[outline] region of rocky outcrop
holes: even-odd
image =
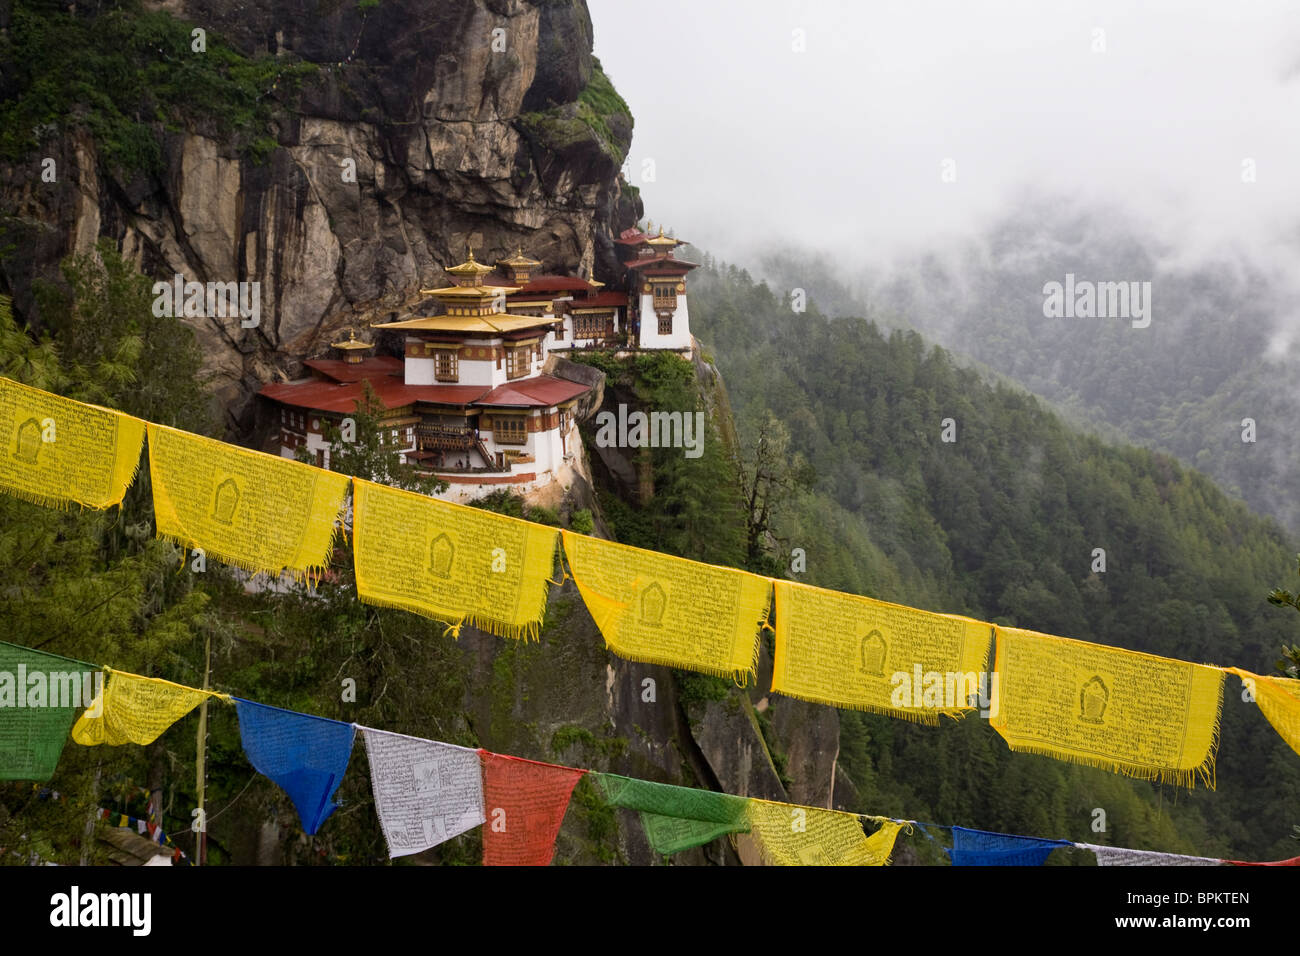
[[[631,140],[631,117],[586,91],[609,87],[593,58],[591,21],[583,0],[383,0],[377,4],[279,0],[253,5],[224,0],[165,0],[150,6],[208,30],[244,54],[317,64],[295,93],[273,89],[275,146],[261,161],[198,117],[179,131],[155,130],[162,143],[163,165],[159,172],[125,171],[104,160],[101,146],[86,132],[70,128],[46,146],[61,173],[55,183],[40,183],[27,167],[0,168],[0,208],[11,249],[0,263],[0,290],[12,293],[19,316],[39,327],[32,279],[53,277],[64,255],[89,251],[97,237],[109,236],[152,278],[260,282],[260,323],[245,329],[237,319],[191,318],[231,432],[242,436],[254,426],[251,396],[262,384],[297,374],[302,359],[321,353],[340,328],[385,319],[410,307],[421,287],[444,282],[443,266],[462,260],[469,245],[487,262],[522,246],[553,270],[593,269],[610,280],[615,264],[612,238],[641,216],[640,202],[622,189],[618,171]]]

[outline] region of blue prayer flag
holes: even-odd
[[[337,807],[332,798],[340,785],[349,763],[355,735],[355,725],[264,705],[233,697],[236,707],[243,748],[254,768],[272,780],[286,792],[294,804],[306,834],[313,834]]]
[[[1041,866],[1054,848],[1073,845],[1069,841],[1051,840],[952,827],[953,847],[945,850],[951,859],[953,866]]]

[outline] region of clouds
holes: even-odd
[[[1252,258],[1292,258],[1300,206],[1300,8],[1285,2],[1123,4],[1119,3],[855,3],[830,0],[658,0],[652,10],[618,0],[591,0],[597,54],[637,117],[630,167],[651,218],[731,259],[775,241],[814,245],[850,263],[889,259],[979,230],[1027,195],[1061,195],[1073,203],[1113,207],[1194,258],[1238,246]],[[640,180],[644,158],[654,159],[655,182]]]

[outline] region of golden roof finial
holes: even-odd
[[[350,328],[348,340],[331,343],[331,347],[352,353],[371,348],[373,344],[361,341],[356,338],[355,328]]]

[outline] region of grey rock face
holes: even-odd
[[[421,287],[444,283],[443,267],[461,261],[471,243],[480,261],[492,261],[522,246],[554,272],[593,268],[611,279],[615,263],[612,238],[642,215],[640,201],[622,192],[618,171],[631,140],[630,118],[608,117],[604,136],[579,119],[578,99],[594,75],[591,21],[583,0],[386,0],[363,11],[356,2],[167,0],[151,5],[220,35],[245,56],[300,56],[320,67],[295,94],[281,98],[274,132],[279,145],[261,165],[201,121],[163,136],[164,170],[158,175],[110,170],[90,135],[67,131],[51,146],[60,172],[58,183],[44,185],[27,167],[0,168],[0,207],[18,251],[5,261],[2,277],[20,316],[38,327],[31,280],[54,277],[64,255],[89,251],[99,236],[110,236],[152,278],[260,282],[261,320],[256,328],[242,328],[238,319],[187,318],[200,338],[230,432],[244,437],[254,426],[252,395],[262,384],[299,374],[302,359],[322,354],[339,329],[385,319],[412,306]]]

